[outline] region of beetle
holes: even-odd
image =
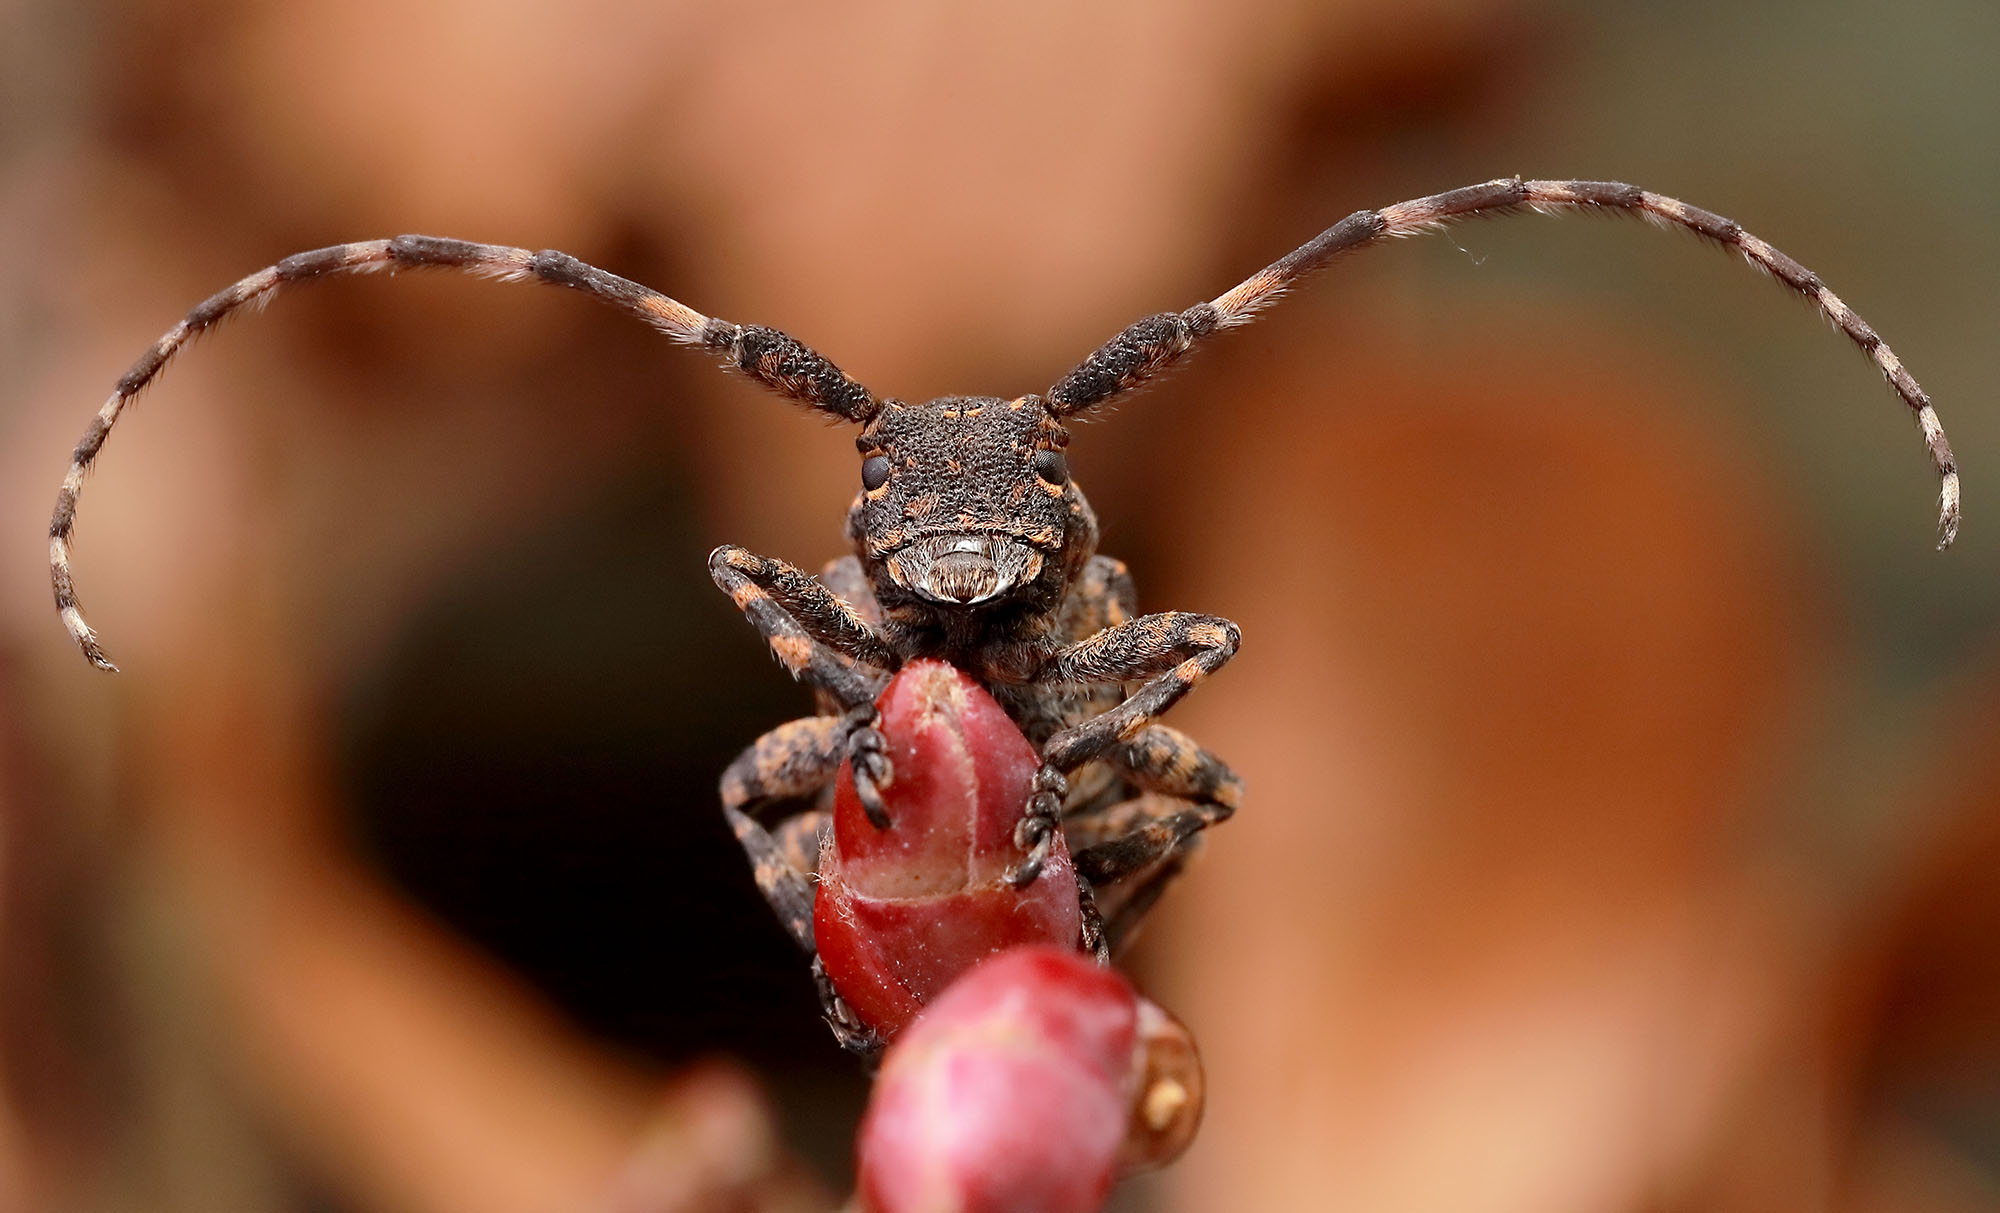
[[[1135,321],[1042,393],[1015,397],[949,396],[917,404],[877,395],[787,333],[711,318],[659,292],[560,253],[416,235],[338,245],[286,257],[199,303],[122,377],[77,443],[49,525],[49,555],[56,610],[92,664],[114,669],[80,609],[68,556],[82,482],[123,411],[199,333],[288,285],[355,271],[446,268],[573,289],[613,305],[819,414],[856,427],[860,484],[845,525],[853,550],[814,576],[794,565],[728,545],[713,552],[708,568],[789,672],[818,692],[821,712],[766,733],[727,768],[721,782],[724,811],[756,865],[759,887],[809,949],[811,847],[825,794],[844,762],[872,822],[888,826],[881,789],[895,778],[873,702],[896,670],[918,658],[948,661],[992,693],[1037,750],[1040,765],[1015,832],[1011,881],[1025,887],[1039,876],[1058,828],[1066,831],[1086,899],[1109,888],[1098,947],[1118,944],[1172,876],[1201,832],[1238,809],[1243,784],[1225,763],[1158,718],[1236,653],[1241,633],[1228,619],[1183,611],[1138,615],[1129,570],[1097,549],[1098,523],[1067,467],[1068,423],[1138,387],[1346,252],[1465,219],[1523,210],[1625,213],[1691,232],[1738,255],[1805,300],[1870,358],[1915,419],[1939,485],[1938,546],[1949,546],[1958,531],[1961,492],[1954,457],[1932,403],[1887,344],[1811,271],[1727,218],[1625,183],[1511,177],[1352,214],[1214,299]]]

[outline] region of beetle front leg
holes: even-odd
[[[708,562],[712,577],[765,638],[775,657],[798,679],[827,694],[848,711],[847,756],[852,760],[857,792],[868,818],[879,829],[890,825],[880,792],[894,778],[873,704],[898,662],[887,644],[854,607],[794,565],[726,545],[712,552]]]
[[[1015,888],[1024,888],[1038,878],[1049,854],[1056,831],[1060,829],[1061,812],[1068,789],[1067,779],[1060,769],[1045,761],[1034,777],[1031,795],[1022,817],[1016,825],[1013,838],[1016,848],[1025,853],[1026,858],[1006,875],[1008,880]]]
[[[1141,686],[1116,707],[1053,735],[1043,747],[1044,762],[1065,773],[1096,757],[1117,742],[1131,740],[1194,687],[1234,656],[1240,644],[1240,628],[1226,618],[1187,612],[1170,612],[1145,616],[1104,630],[1057,653],[1043,673],[1044,680],[1063,685],[1097,686],[1142,682]]]
[[[755,555],[742,548],[725,545],[712,552],[708,560],[712,578],[765,639],[775,657],[797,679],[833,697],[843,708],[851,710],[872,704],[898,663],[884,639],[847,603],[809,575],[785,562]]]

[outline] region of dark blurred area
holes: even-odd
[[[1244,653],[1172,716],[1245,774],[1251,799],[1162,905],[1132,967],[1204,1044],[1210,1119],[1186,1161],[1120,1195],[1128,1209],[2000,1210],[1999,526],[1982,504],[1999,476],[2000,10],[1988,1],[1608,5],[1542,0],[965,7],[321,3],[0,4],[0,775],[0,1210],[516,1211],[834,1208],[866,1079],[819,1025],[806,967],[768,915],[715,806],[716,774],[758,732],[808,708],[702,568],[724,540],[815,568],[834,554],[858,470],[850,439],[610,311],[558,292],[426,274],[313,283],[203,340],[120,426],[79,509],[78,584],[122,675],[93,674],[48,607],[43,524],[77,433],[131,360],[196,300],[292,251],[410,231],[566,250],[720,316],[794,332],[883,395],[1036,392],[1130,319],[1212,296],[1348,212],[1510,173],[1626,179],[1728,215],[1814,269],[1887,338],[1937,401],[1969,485],[1965,537],[1945,556],[1929,551],[1930,485],[1915,434],[1865,361],[1753,270],[1644,225],[1521,215],[1355,256],[1075,438],[1071,460],[1149,609],[1213,610],[1244,625]]]

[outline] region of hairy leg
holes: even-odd
[[[774,656],[795,678],[827,694],[846,711],[874,703],[895,663],[885,643],[854,609],[808,575],[786,563],[754,555],[739,547],[723,546],[710,553],[709,566],[712,577],[767,642]]]
[[[1179,873],[1204,830],[1231,817],[1241,804],[1242,782],[1224,763],[1184,734],[1163,725],[1152,725],[1132,741],[1117,746],[1105,756],[1144,794],[1065,820],[1064,829],[1072,847],[1078,876],[1100,889],[1105,909],[1104,931],[1114,949],[1127,941],[1133,928]]]
[[[759,818],[760,810],[788,804],[810,806],[832,781],[847,750],[851,724],[847,718],[822,716],[791,721],[763,735],[729,764],[720,782],[722,808],[732,830],[751,861],[755,882],[781,923],[805,951],[813,951],[811,875],[817,864],[817,842],[801,836],[794,824],[802,815],[795,812],[772,827]]]
[[[1235,654],[1241,638],[1236,624],[1218,617],[1182,611],[1145,616],[1108,628],[1055,654],[1042,674],[1047,681],[1060,685],[1141,684],[1117,706],[1054,734],[1042,747],[1043,767],[1037,778],[1036,792],[1017,832],[1017,840],[1027,855],[1012,877],[1020,885],[1033,880],[1045,860],[1066,785],[1061,777],[1120,743],[1134,740],[1162,713]]]

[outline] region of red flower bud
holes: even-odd
[[[1119,1174],[1174,1159],[1188,1144],[1200,1119],[1203,1089],[1198,1053],[1185,1029],[1113,971],[1072,950],[1028,946],[985,961],[947,990],[886,1053],[858,1142],[861,1207],[871,1213],[1084,1213],[1100,1208]]]
[[[816,950],[835,989],[860,1018],[885,1039],[893,1037],[942,989],[985,956],[1027,942],[1077,948],[1081,927],[1077,880],[1060,834],[1039,878],[1017,890],[1004,877],[1022,858],[1013,835],[1029,799],[1040,758],[1003,709],[966,674],[943,662],[915,661],[900,670],[877,703],[894,777],[880,791],[892,825],[885,831],[870,823],[853,788],[851,766],[843,764],[837,781],[832,836],[822,847],[814,919]]]

